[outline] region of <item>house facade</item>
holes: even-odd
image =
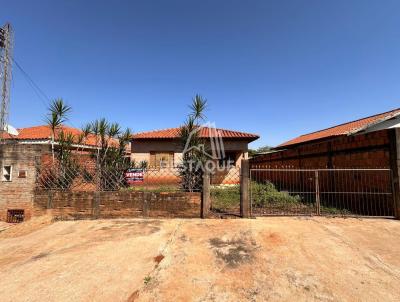
[[[180,138],[180,127],[138,133],[133,135],[131,143],[131,159],[137,163],[145,160],[150,168],[162,168],[177,167],[180,163],[182,159],[182,153],[185,147]],[[259,135],[248,133],[224,129],[218,129],[206,127],[202,127],[199,132],[199,137],[205,141],[205,150],[216,149],[216,144],[218,144],[219,152],[213,156],[210,154],[217,162],[221,163],[229,161],[234,167],[240,167],[242,159],[248,159],[248,144],[253,141],[259,138]]]
[[[169,184],[175,184],[179,182],[179,177],[177,173],[177,168],[182,161],[182,157],[185,147],[181,140],[180,135],[180,127],[160,130],[138,133],[133,136],[131,143],[131,160],[137,163],[145,161],[148,167],[146,170],[148,176],[154,174],[159,176],[161,171],[166,181],[165,182]],[[239,184],[241,160],[248,158],[248,144],[260,137],[254,134],[224,129],[220,129],[205,127],[201,127],[198,134],[204,144],[202,147],[214,164],[215,169],[211,177],[212,184],[219,184],[230,185]]]

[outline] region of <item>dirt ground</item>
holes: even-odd
[[[44,217],[18,225],[0,225],[0,285],[1,301],[294,301],[400,301],[400,221],[379,219],[303,218],[261,218],[249,220],[234,219],[214,220],[166,220],[132,219],[56,222],[52,223],[50,218]]]

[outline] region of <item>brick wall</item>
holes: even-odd
[[[32,145],[15,144],[10,143],[0,145],[0,175],[1,179],[0,184],[0,221],[5,221],[7,216],[7,209],[24,209],[27,220],[31,215],[35,177],[35,161],[40,159],[41,155],[49,151],[49,146],[38,145],[30,144]],[[3,181],[3,166],[7,166],[12,165],[12,177],[11,181]]]
[[[146,192],[120,191],[118,192],[59,192],[40,190],[34,191],[33,206],[33,216],[38,216],[46,214],[50,214],[57,218],[64,219],[99,218],[117,218],[140,217],[171,217],[194,218],[200,217],[201,193],[173,192],[158,193]]]
[[[382,130],[371,133],[353,136],[342,136],[337,138],[329,139],[317,142],[312,142],[293,147],[288,147],[289,149],[274,153],[263,155],[250,159],[250,168],[260,167],[279,168],[308,168],[312,169],[325,168],[390,168],[390,136],[388,130]]]

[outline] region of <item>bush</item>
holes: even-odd
[[[287,204],[294,204],[302,201],[299,195],[293,196],[286,192],[281,192],[276,189],[274,184],[270,182],[263,183],[251,182],[251,193],[253,201],[253,205],[257,207],[262,207],[268,204],[280,205]]]

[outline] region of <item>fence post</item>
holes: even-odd
[[[315,170],[315,185],[316,203],[316,215],[320,216],[320,196],[319,179],[319,175],[318,170]]]
[[[249,162],[246,158],[241,160],[240,181],[240,214],[242,218],[247,218],[251,217],[251,209],[249,195]]]
[[[390,164],[392,172],[392,180],[393,184],[392,185],[393,189],[394,213],[396,219],[400,219],[400,128],[389,129],[390,133],[390,158],[391,164]]]
[[[206,218],[209,216],[210,204],[211,204],[210,199],[210,173],[206,168],[203,174],[202,198],[201,201],[201,218]]]
[[[48,191],[48,196],[47,209],[52,209],[53,207],[53,191],[51,190]]]

